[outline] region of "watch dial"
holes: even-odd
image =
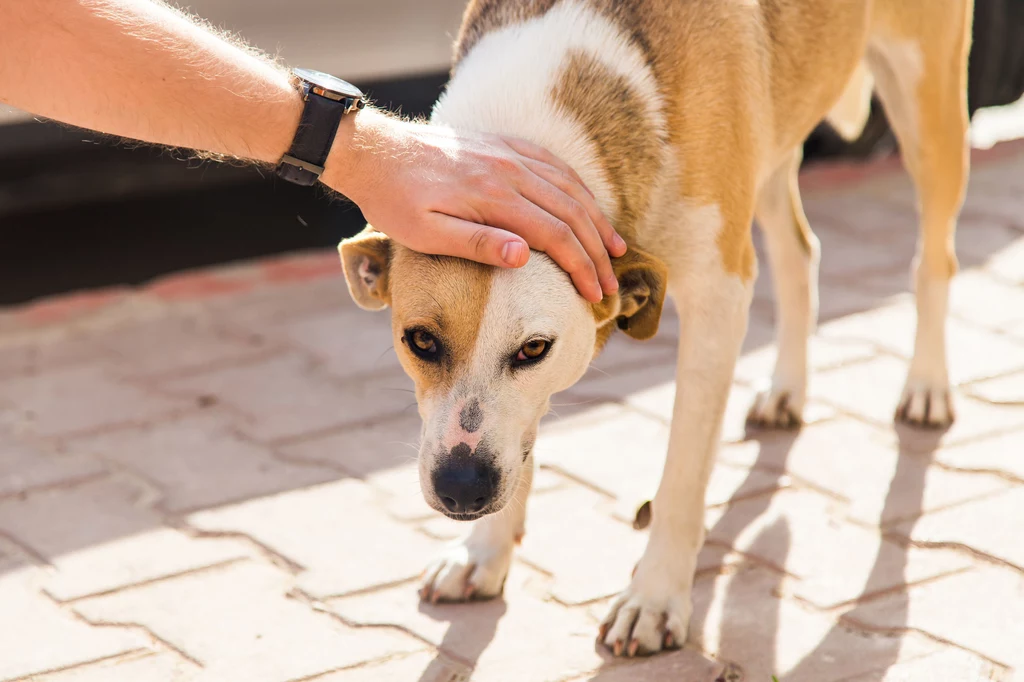
[[[300,78],[324,89],[331,92],[338,93],[347,97],[363,99],[364,95],[360,90],[353,85],[343,80],[326,73],[307,69],[294,69],[294,73]]]

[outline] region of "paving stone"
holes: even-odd
[[[130,375],[144,377],[189,372],[225,363],[245,361],[269,352],[269,343],[257,334],[233,335],[217,327],[207,318],[195,315],[186,317],[167,317],[113,330],[99,337],[97,342],[117,356],[118,370]]]
[[[470,670],[468,666],[439,653],[425,651],[398,658],[390,658],[382,662],[342,670],[317,677],[315,682],[413,682],[468,682]]]
[[[533,519],[519,551],[519,556],[553,576],[551,595],[564,604],[578,604],[615,594],[626,586],[635,565],[646,546],[647,536],[610,517],[606,501],[593,492],[580,488],[553,495],[544,495],[531,499],[528,506],[528,515]]]
[[[175,653],[143,651],[64,670],[32,677],[30,682],[186,682],[196,679],[200,673],[200,668],[193,663]]]
[[[701,682],[718,682],[724,673],[725,667],[719,662],[711,661],[698,652],[690,648],[680,650],[660,653],[656,656],[625,661],[610,661],[595,674],[579,678],[573,682],[660,682],[671,681]]]
[[[588,375],[599,375],[605,372],[614,373],[636,367],[643,367],[659,364],[674,364],[677,355],[676,338],[678,336],[677,321],[673,319],[662,319],[658,334],[652,339],[645,341],[637,341],[623,334],[613,334],[601,352],[591,364]]]
[[[30,568],[0,572],[0,638],[3,654],[0,658],[0,679],[8,680],[100,659],[148,647],[148,638],[134,630],[113,627],[101,628],[92,627],[61,608],[34,588]]]
[[[737,502],[713,517],[714,523],[708,533],[708,541],[729,546],[798,578],[789,588],[793,593],[825,610],[856,599],[864,599],[909,583],[915,583],[967,568],[972,564],[966,557],[946,551],[908,549],[882,538],[878,532],[843,521],[843,509],[823,496],[803,491],[781,491],[770,500],[760,499]]]
[[[1024,320],[1019,322],[1010,324],[1005,327],[1004,331],[1012,338],[1019,341],[1024,341]]]
[[[1021,235],[1014,241],[990,257],[986,265],[987,270],[1004,281],[1019,285],[1024,283],[1024,235]]]
[[[398,414],[415,406],[414,397],[404,389],[411,383],[404,377],[391,377],[386,381],[371,379],[360,382],[335,383],[320,370],[298,355],[286,355],[249,365],[224,369],[165,383],[166,388],[175,393],[193,396],[212,395],[246,415],[239,425],[245,432],[260,440],[281,439]]]
[[[98,460],[84,456],[60,456],[18,439],[10,433],[0,430],[0,498],[21,493],[31,489],[82,480],[102,473],[104,468]]]
[[[1024,507],[1024,486],[1016,486],[1012,489],[970,503],[932,513],[913,523],[907,522],[892,529],[897,533],[916,542],[927,543],[955,543],[1000,559],[1024,571],[1024,545],[1020,541],[1022,533],[1021,511]]]
[[[998,329],[1004,328],[1024,319],[1024,288],[1011,286],[995,279],[985,271],[967,271],[959,274],[952,282],[950,296],[950,312],[977,325]]]
[[[868,637],[837,624],[825,615],[807,610],[776,595],[782,577],[764,568],[749,568],[744,570],[697,582],[694,591],[694,612],[690,628],[690,641],[715,658],[732,662],[740,666],[744,680],[768,680],[772,674],[787,682],[811,682],[848,677],[886,667],[902,660],[913,659],[934,651],[938,646],[920,637],[908,635],[901,638],[874,636]]]
[[[1024,367],[1024,345],[995,333],[970,326],[952,317],[947,323],[947,341],[950,360],[949,369],[951,382],[958,384],[995,376]],[[821,334],[827,338],[842,339],[857,339],[874,343],[888,351],[907,359],[912,356],[916,321],[916,314],[913,299],[905,298],[897,302],[861,314],[853,315],[821,325]]]
[[[823,231],[817,235],[821,243],[821,259],[820,270],[831,278],[843,277],[849,279],[855,279],[864,273],[900,271],[908,271],[914,254],[915,245],[914,232],[915,220],[889,234],[885,240],[866,240],[863,234],[849,234],[836,230]]]
[[[876,351],[870,344],[857,340],[829,339],[817,336],[812,336],[809,347],[809,370],[813,373],[872,357]],[[777,347],[772,344],[744,354],[738,362],[735,375],[737,380],[752,383],[771,380],[777,356]]]
[[[46,592],[61,600],[69,600],[224,562],[247,555],[248,551],[244,545],[230,539],[194,539],[165,526],[157,513],[141,505],[143,491],[117,478],[107,477],[86,482],[71,488],[46,489],[27,494],[24,499],[9,498],[0,502],[0,529],[44,557],[54,569],[43,582]]]
[[[23,430],[42,436],[57,436],[149,420],[192,406],[189,401],[168,398],[110,378],[101,366],[91,365],[63,369],[32,376],[8,379],[0,384],[0,401],[6,400],[14,404],[17,423]]]
[[[977,682],[996,682],[1003,679],[1001,668],[971,653],[954,649],[945,649],[930,655],[914,660],[894,665],[886,670],[876,671],[840,681],[841,682],[920,682],[924,680],[951,680]]]
[[[1024,480],[1024,455],[1024,431],[1015,431],[986,439],[972,441],[965,445],[940,449],[936,454],[936,460],[947,466],[968,470],[985,470],[1001,472]]]
[[[341,277],[263,287],[243,293],[219,297],[203,301],[203,307],[218,319],[244,330],[260,333],[271,333],[277,325],[296,318],[336,309],[356,309]]]
[[[293,580],[280,570],[258,562],[241,562],[216,570],[193,574],[79,602],[74,609],[93,622],[137,623],[201,663],[204,669],[200,680],[271,682],[303,678],[343,667],[423,648],[418,640],[392,629],[354,629],[288,595]]]
[[[338,595],[410,579],[419,575],[439,545],[426,536],[389,518],[378,505],[379,496],[362,481],[343,480],[190,515],[187,519],[189,524],[204,530],[243,533],[305,568],[297,583],[302,589],[317,597]]]
[[[865,187],[865,191],[876,195],[875,201],[865,201],[859,187],[857,191],[837,191],[808,194],[802,202],[810,224],[817,234],[840,234],[851,239],[859,236],[863,242],[869,236],[875,238],[868,244],[877,244],[879,240],[897,240],[913,244],[916,234],[917,219],[914,201],[913,188],[902,173],[888,173],[886,177],[887,188],[875,188]]]
[[[563,566],[567,575],[575,570],[558,543],[564,536],[564,531],[558,520],[536,514],[531,508],[527,517],[526,536],[531,538],[531,555],[539,566]],[[719,570],[724,566],[739,562],[744,558],[727,548],[707,543],[698,555],[696,573]],[[420,530],[433,538],[446,541],[461,539],[469,529],[467,524],[439,515],[420,526]],[[604,581],[604,590],[620,591],[626,584],[621,576],[609,575]],[[593,512],[596,518],[584,521],[588,528],[596,524],[602,527],[605,522],[605,512],[599,507]],[[572,586],[564,598],[575,599],[574,591],[594,590],[593,585],[584,585],[578,588]],[[620,523],[631,525],[636,510],[627,518],[618,518]],[[616,566],[627,566],[627,561],[616,559]],[[535,528],[540,536],[535,544],[532,539]],[[604,550],[597,547],[587,551],[597,554]],[[639,554],[628,569],[630,573],[639,559]],[[550,547],[556,548],[552,554],[543,554]],[[588,572],[587,581],[592,580]],[[598,617],[603,617],[603,612]]]
[[[291,460],[327,465],[365,480],[375,488],[386,493],[387,497],[384,503],[392,515],[401,520],[420,520],[440,516],[425,503],[420,485],[417,462],[419,441],[422,422],[417,414],[344,431],[282,448],[281,452]]]
[[[1009,247],[1020,238],[1021,233],[1001,220],[971,216],[968,224],[961,220],[956,235],[956,251],[962,271],[972,268],[981,269],[985,267],[990,259]]]
[[[597,623],[582,609],[568,609],[535,596],[544,589],[538,573],[515,563],[506,582],[503,598],[464,604],[422,604],[414,587],[407,584],[381,592],[331,600],[328,606],[345,620],[357,624],[395,624],[439,647],[442,652],[473,667],[475,671],[472,678],[474,682],[521,682],[525,680],[557,680],[579,676],[598,668],[604,659],[595,649]]]
[[[908,592],[899,592],[861,605],[844,616],[851,622],[877,629],[914,629],[930,634],[1008,666],[1019,669],[1024,668],[1024,652],[1019,645],[1024,638],[1024,625],[1021,620],[1019,609],[1006,607],[1024,600],[1024,579],[1019,572],[1006,568],[980,564],[973,570],[912,587]]]
[[[668,439],[668,428],[660,421],[618,406],[606,405],[594,412],[583,413],[540,428],[534,451],[539,465],[553,468],[634,506],[650,498],[656,489],[663,469]]]
[[[157,485],[162,493],[160,508],[175,513],[229,503],[332,480],[342,476],[337,471],[321,465],[291,463],[275,457],[270,449],[239,437],[228,424],[228,418],[221,414],[203,412],[146,427],[117,431],[77,440],[66,446],[73,452],[93,454],[118,463]]]
[[[366,311],[347,307],[335,308],[282,323],[280,332],[292,346],[305,350],[324,363],[326,370],[335,376],[346,379],[356,376],[402,372],[394,346],[389,314],[373,316]]]
[[[1011,484],[995,475],[951,472],[931,466],[931,458],[923,454],[907,452],[884,436],[849,420],[835,420],[828,423],[812,426],[796,434],[766,435],[762,440],[725,446],[719,458],[737,465],[789,472],[798,479],[848,501],[847,515],[862,524],[883,526],[930,511],[976,499],[1005,489]]]
[[[989,402],[1024,407],[1024,371],[972,384],[964,389],[971,395]]]
[[[660,419],[667,424],[671,422],[675,393],[674,369],[670,366],[654,366],[635,370],[625,374],[597,378],[583,382],[572,390],[574,395],[593,400],[617,400],[630,407]],[[724,415],[721,439],[726,442],[734,442],[744,440],[747,434],[745,422],[747,413],[756,395],[752,389],[733,383]],[[834,410],[817,408],[810,406],[804,420],[809,423],[830,417]]]
[[[668,428],[657,420],[629,410],[609,406],[599,410],[597,415],[588,413],[565,419],[549,429],[541,429],[535,449],[538,461],[617,498],[622,504],[622,508],[632,510],[627,514],[630,522],[638,505],[654,496],[662,474],[668,445]],[[733,498],[757,494],[778,487],[778,478],[759,472],[750,472],[727,467],[714,467],[705,498],[706,505],[721,504]]]
[[[72,364],[99,361],[105,357],[104,352],[87,336],[78,335],[53,338],[42,338],[31,341],[13,339],[0,341],[0,376],[8,376],[18,374],[33,374],[46,370],[50,370]]]
[[[892,428],[893,416],[906,376],[906,364],[893,358],[880,357],[870,361],[824,372],[814,377],[811,383],[811,393],[815,398],[884,427]],[[932,451],[941,444],[954,444],[1024,426],[1024,411],[1018,407],[983,404],[956,391],[953,398],[957,419],[947,431],[939,432],[897,426],[896,431],[904,447],[918,451]]]

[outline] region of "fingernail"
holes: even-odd
[[[613,242],[618,249],[624,252],[627,248],[627,245],[623,238],[617,234],[614,234]]]
[[[524,246],[521,242],[515,241],[508,241],[503,247],[501,255],[503,261],[510,266],[515,267],[519,266],[524,252]]]
[[[610,275],[602,281],[602,287],[604,291],[609,294],[614,293],[618,290],[619,284],[617,280],[614,275]]]

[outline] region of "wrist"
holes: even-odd
[[[323,184],[340,193],[359,205],[371,189],[379,184],[383,171],[381,162],[388,153],[394,153],[395,142],[392,138],[399,134],[400,121],[370,106],[343,117],[324,166],[324,172],[319,179]]]

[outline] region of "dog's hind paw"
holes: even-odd
[[[497,546],[474,543],[470,540],[448,548],[426,568],[419,593],[422,600],[437,603],[492,598],[501,594],[512,558],[514,543],[509,541],[506,546]]]
[[[774,386],[759,392],[749,410],[746,419],[748,425],[763,428],[772,428],[789,429],[799,427],[802,423],[803,404],[804,400],[802,393],[779,387]]]
[[[924,428],[939,429],[947,427],[954,421],[955,417],[952,401],[952,393],[948,384],[941,383],[937,386],[928,381],[920,381],[908,378],[907,382],[895,414],[895,419],[900,422]]]

